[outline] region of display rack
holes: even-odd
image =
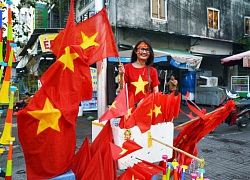
[[[249,76],[231,76],[231,89],[237,92],[247,92],[248,94],[249,90]]]

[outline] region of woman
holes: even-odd
[[[120,86],[121,90],[123,88],[126,83],[128,87],[128,92],[130,96],[134,96],[134,101],[135,103],[139,103],[145,96],[146,92],[157,92],[159,91],[158,86],[160,83],[158,79],[158,75],[157,71],[152,65],[154,61],[154,53],[149,41],[147,39],[143,39],[137,43],[132,52],[131,61],[131,62],[123,66],[123,63],[119,64]]]

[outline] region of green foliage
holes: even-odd
[[[250,50],[250,38],[249,40],[250,37],[246,37],[242,39],[237,39],[236,42],[241,43],[245,44],[244,45],[243,50],[246,51]]]
[[[13,4],[12,8],[18,10],[16,11],[12,11],[12,19],[13,37],[15,42],[19,47],[23,47],[25,44],[25,42],[22,42],[18,41],[18,39],[24,36],[28,37],[28,36],[31,32],[31,30],[29,26],[27,24],[20,22],[18,18],[19,18],[18,14],[20,14],[20,10],[25,7],[28,8],[33,7],[31,8],[35,8],[36,6],[36,2],[38,2],[38,0],[20,0],[20,2],[16,5]],[[53,4],[59,11],[70,1],[68,0],[39,0],[39,2],[45,3],[48,8],[52,6]],[[3,31],[5,32],[7,28],[7,24],[5,21],[8,19],[5,17],[3,17]],[[6,0],[0,0],[2,3],[6,4]],[[7,4],[3,9],[3,11],[6,11],[7,9]],[[13,2],[17,0],[11,0]],[[28,15],[31,16],[30,12]],[[3,38],[6,39],[6,37]],[[5,45],[5,40],[4,43]]]

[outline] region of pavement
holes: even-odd
[[[214,131],[203,138],[198,144],[199,153],[198,156],[199,158],[203,157],[205,160],[205,172],[204,176],[212,180],[250,180],[250,144],[249,140],[250,134],[250,126],[245,128],[240,131],[238,130],[237,126],[233,126],[229,127],[227,124],[223,123],[214,130]],[[13,157],[12,180],[26,180],[26,171],[24,157],[21,146],[18,140],[17,133],[17,128],[16,119],[17,118],[13,117],[13,126],[12,131],[13,135],[16,139],[13,145]],[[93,117],[93,119],[97,119],[97,111],[90,111],[88,112],[84,112],[82,116],[78,117],[77,122],[76,130],[77,142],[77,149],[79,149],[86,135],[88,135],[90,140],[92,139],[92,122],[90,117]],[[0,155],[0,168],[5,170],[7,159],[8,147],[4,146],[6,150],[3,154]],[[180,114],[178,118],[173,121],[175,126],[187,121],[189,120],[184,114]],[[5,121],[5,117],[1,117],[0,122],[0,132],[4,131],[3,130]],[[211,107],[207,106],[201,106],[199,107],[207,109],[207,113],[215,110]],[[181,108],[184,112],[188,113],[189,111],[188,107],[182,104]],[[197,168],[197,164],[196,167],[191,167],[187,170],[187,174],[191,172],[191,168]],[[178,131],[174,131],[174,136],[177,136]],[[157,180],[161,180],[161,176],[157,176]],[[188,174],[185,179],[191,179]]]

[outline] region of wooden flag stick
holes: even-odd
[[[197,118],[191,119],[191,120],[186,122],[174,127],[174,129],[177,129],[188,124],[196,121],[200,119],[200,117],[195,117]],[[206,114],[204,115],[206,116],[210,115],[223,109],[224,109],[224,105],[223,107],[217,109]]]
[[[200,162],[200,164],[204,166],[204,159],[197,158],[197,157],[182,150],[172,146],[161,141],[152,137],[151,136],[151,132],[148,132],[148,147],[151,147],[152,145],[152,140],[153,140],[161,144],[170,148],[183,154],[191,158],[196,160],[196,161]]]

